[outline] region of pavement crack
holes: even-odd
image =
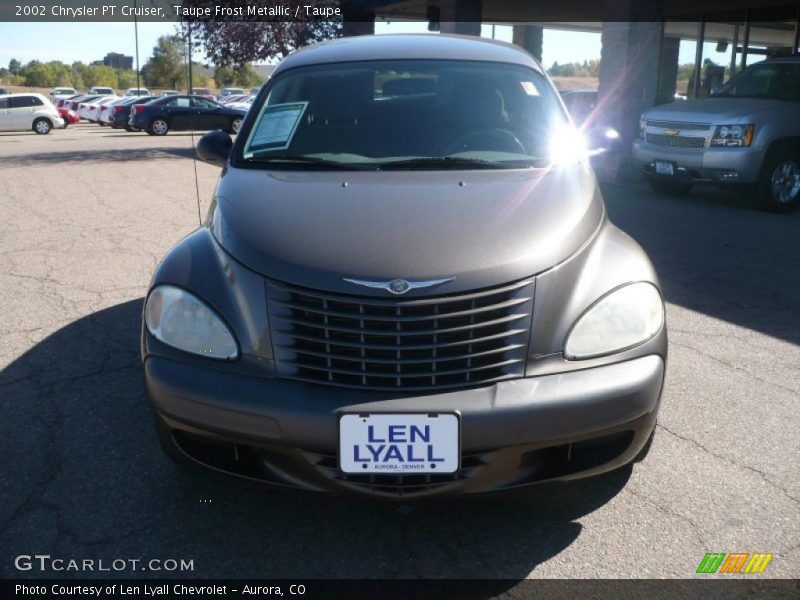
[[[783,493],[788,499],[795,503],[800,504],[800,499],[789,493],[786,489],[772,481],[768,475],[762,471],[751,466],[739,463],[728,457],[714,452],[696,440],[680,434],[670,429],[661,423],[657,423],[658,428],[679,439],[687,442],[693,445],[705,453],[719,459],[723,460],[736,467],[742,469],[749,471],[757,475],[767,484]]]

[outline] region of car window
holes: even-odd
[[[10,100],[10,108],[25,108],[43,105],[43,102],[38,98],[34,96],[21,96],[17,97],[12,97]]]
[[[176,98],[166,102],[166,106],[172,107],[187,108],[191,106],[191,102],[189,98]]]
[[[217,108],[217,104],[207,99],[201,98],[194,98],[192,99],[194,106],[199,108],[206,109],[212,109]]]
[[[269,161],[269,153],[317,158],[344,163],[391,168],[448,168],[469,163],[476,168],[496,168],[534,165],[548,159],[557,132],[569,126],[555,91],[540,72],[518,65],[469,61],[406,60],[402,61],[368,61],[338,65],[319,65],[294,69],[269,81],[269,95],[262,104],[242,150],[241,158],[259,164]]]
[[[763,62],[751,66],[747,68],[711,95],[715,97],[763,98],[768,99],[793,101],[800,102],[800,63]]]

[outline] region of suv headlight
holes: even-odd
[[[659,292],[654,285],[646,282],[639,282],[625,285],[605,295],[579,317],[568,334],[565,346],[565,355],[567,359],[584,359],[614,353],[634,347],[652,338],[660,329],[664,322],[664,306]]]
[[[750,146],[753,138],[754,127],[751,123],[746,125],[721,125],[716,127],[715,131],[710,143],[711,146],[742,147]]]
[[[145,321],[148,331],[157,339],[168,345],[190,353],[217,359],[230,360],[238,358],[238,349],[236,341],[229,328],[215,312],[197,297],[186,291],[171,285],[160,285],[153,289],[147,299],[145,310]]]

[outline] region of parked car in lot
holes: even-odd
[[[112,101],[105,103],[100,103],[98,110],[97,123],[103,126],[109,125],[111,121],[111,117],[113,114],[116,107],[124,104],[133,99],[129,97],[115,97]]]
[[[51,101],[55,104],[59,100],[77,96],[77,92],[74,88],[64,87],[57,87],[52,90],[50,94]]]
[[[129,88],[124,95],[127,96],[151,96],[150,90],[146,88]]]
[[[750,65],[706,99],[695,99],[675,102],[650,109],[642,115],[639,137],[633,143],[633,156],[655,190],[662,193],[685,194],[696,184],[710,183],[725,187],[737,186],[752,189],[755,197],[764,209],[786,213],[800,204],[800,56],[771,59]]]
[[[225,97],[230,96],[244,95],[245,93],[244,89],[240,88],[232,87],[223,87],[220,91],[218,98],[220,100]]]
[[[95,99],[102,96],[94,95],[84,94],[73,98],[65,100],[62,102],[61,106],[78,112],[80,108],[80,103],[90,102]]]
[[[158,98],[147,103],[134,106],[129,121],[132,127],[143,130],[152,135],[165,135],[171,130],[185,130],[196,129],[200,130],[217,129],[222,129],[231,133],[237,133],[245,115],[245,111],[227,108],[213,101],[197,96],[180,95],[162,98]]]
[[[113,128],[123,128],[130,132],[139,131],[129,124],[129,119],[136,105],[143,104],[155,99],[153,95],[140,97],[128,98],[123,105],[116,105],[114,108],[112,118],[110,123]]]
[[[243,99],[245,100],[231,102],[226,104],[226,107],[241,110],[247,112],[250,108],[255,98],[250,96]]]
[[[95,99],[90,102],[84,102],[80,104],[78,113],[81,118],[91,122],[97,122],[99,115],[100,106],[101,107],[117,99],[117,96],[106,96]]]
[[[8,94],[8,92],[7,88],[1,87],[0,88],[0,95],[4,95]]]
[[[221,104],[227,106],[234,103],[243,101],[250,96],[243,94],[238,94],[236,95],[231,95],[219,98],[218,101]]]
[[[602,197],[586,150],[542,67],[529,54],[511,44],[447,35],[360,36],[308,46],[281,61],[235,139],[220,130],[204,134],[197,147],[199,159],[224,167],[205,224],[174,246],[156,269],[145,303],[141,348],[147,387],[162,445],[170,457],[284,487],[407,498],[438,494],[468,494],[594,475],[645,457],[652,439],[664,378],[667,338],[659,281],[643,249],[608,221]]]
[[[192,91],[192,95],[200,96],[208,99],[216,102],[216,97],[208,88],[202,87],[198,88],[194,87]]]
[[[0,131],[32,130],[38,134],[48,134],[54,128],[64,128],[64,122],[56,109],[46,97],[37,93],[20,93],[0,96]]]
[[[162,97],[167,96],[181,95],[180,94],[180,92],[176,90],[164,90],[158,95]]]
[[[73,110],[62,107],[55,107],[59,115],[64,121],[64,128],[71,124],[76,124],[80,122],[80,118],[77,113]]]
[[[88,90],[88,94],[93,95],[112,96],[116,93],[112,87],[95,86]]]

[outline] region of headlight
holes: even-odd
[[[164,343],[184,351],[212,358],[229,360],[238,357],[237,344],[233,335],[227,326],[215,312],[197,297],[179,288],[168,285],[160,285],[155,288],[148,297],[145,309],[145,320],[148,331],[157,339]]]
[[[609,293],[594,304],[577,320],[567,338],[565,346],[565,354],[568,359],[584,359],[614,353],[634,347],[652,338],[662,326],[664,321],[664,308],[660,294],[653,284],[643,282],[626,285]]]
[[[713,146],[747,147],[751,144],[755,127],[751,124],[749,125],[721,125],[716,127],[715,131],[710,143]]]
[[[645,138],[645,134],[646,120],[644,116],[643,115],[640,119],[638,133],[638,137],[643,139]]]

